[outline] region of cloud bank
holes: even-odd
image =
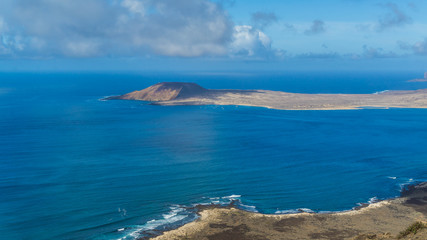
[[[422,41],[420,41],[413,44],[411,44],[403,42],[398,42],[399,47],[403,50],[411,51],[412,53],[416,55],[427,56],[427,38],[426,38]]]
[[[412,19],[398,5],[391,3],[380,5],[384,13],[379,19],[369,22],[359,22],[357,32],[346,30],[354,27],[356,23],[346,23],[318,20],[292,23],[280,22],[280,18],[275,13],[258,11],[253,13],[248,23],[234,24],[223,5],[232,6],[235,0],[50,0],[0,0],[0,59],[23,59],[98,58],[137,57],[163,56],[170,57],[216,57],[271,60],[285,58],[284,51],[277,48],[287,49],[286,58],[342,58],[350,55],[359,58],[388,58],[404,56],[399,51],[393,52],[387,49],[394,49],[396,41],[388,41],[393,31],[387,30],[412,23]],[[407,37],[401,39],[407,42],[399,45],[400,49],[415,55],[427,55],[427,41],[413,42]],[[385,43],[379,48],[364,47],[362,51],[345,46],[344,42],[348,40],[354,45],[358,41],[357,45],[379,45],[371,40],[376,38]],[[416,22],[411,26],[407,26],[406,31],[413,29],[421,29]],[[270,33],[275,37],[273,46],[272,39],[265,33]],[[417,40],[425,37],[419,34]]]
[[[308,35],[315,35],[323,33],[326,31],[325,27],[325,23],[321,20],[314,20],[310,28],[305,31],[305,34]]]
[[[119,56],[130,56],[150,54],[185,57],[210,56],[224,55],[228,53],[228,45],[232,39],[234,28],[229,17],[219,4],[206,0],[63,0],[59,1],[49,0],[2,0],[0,11],[0,54],[5,55],[23,57],[53,57],[57,56],[78,57]]]

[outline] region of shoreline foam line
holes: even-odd
[[[141,239],[150,239],[154,237],[158,237],[167,232],[176,230],[188,224],[199,220],[201,216],[201,212],[205,210],[220,209],[232,209],[234,208],[248,213],[259,214],[267,216],[282,216],[284,215],[291,216],[303,214],[321,214],[354,215],[362,212],[361,209],[365,208],[370,209],[387,205],[389,200],[397,199],[398,197],[383,199],[379,199],[375,196],[370,198],[365,202],[357,203],[351,209],[347,209],[336,211],[321,210],[317,211],[307,208],[302,208],[282,210],[278,210],[272,214],[259,213],[255,206],[251,206],[243,203],[241,195],[234,194],[229,196],[219,197],[206,197],[197,203],[186,206],[184,205],[171,205],[167,213],[162,214],[162,218],[153,219],[141,225],[120,228],[115,231],[124,234],[116,240]],[[401,196],[411,186],[421,184],[421,181],[415,181],[411,178],[403,183],[396,184],[400,187]]]

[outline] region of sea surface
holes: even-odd
[[[406,80],[417,78],[421,73],[288,72],[284,73],[61,73],[0,73],[0,234],[2,239],[132,239],[151,236],[193,220],[197,217],[193,206],[200,204],[228,204],[232,202],[241,209],[273,214],[306,211],[324,212],[350,210],[358,204],[397,196],[404,185],[427,180],[427,109],[373,109],[334,111],[288,111],[236,106],[155,106],[139,101],[101,101],[103,97],[138,90],[162,81],[180,81],[195,82],[207,88],[224,89],[264,89],[306,93],[374,93],[386,90],[427,88],[427,83],[407,83]]]

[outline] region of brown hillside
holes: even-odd
[[[208,91],[208,90],[194,83],[170,82],[162,82],[164,83],[159,83],[142,90],[133,92],[119,96],[107,98],[110,99],[134,100],[153,101],[167,101],[177,99],[183,99],[197,96],[204,93]]]

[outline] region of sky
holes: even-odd
[[[344,70],[427,71],[427,0],[269,0],[265,1],[253,0],[0,0],[0,71],[241,71]]]

